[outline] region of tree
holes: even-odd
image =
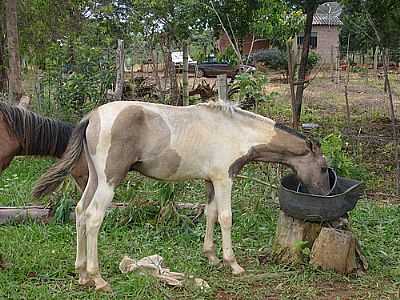
[[[9,86],[9,98],[11,102],[17,103],[23,95],[21,77],[20,55],[19,50],[19,38],[17,24],[17,5],[16,0],[6,0],[6,16],[7,38],[8,52],[9,70],[8,74]]]
[[[329,1],[325,0],[287,0],[288,4],[303,10],[306,17],[305,19],[304,32],[304,37],[297,79],[297,85],[295,99],[293,105],[292,125],[294,128],[298,128],[300,124],[300,120],[302,108],[303,93],[305,88],[305,82],[309,49],[312,27],[313,18],[315,13],[318,6]]]
[[[5,14],[4,10],[5,8],[3,2],[1,2],[0,5],[0,92],[6,92],[7,90],[7,67],[6,50],[5,46],[6,42],[5,21],[4,23],[5,18]]]

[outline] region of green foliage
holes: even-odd
[[[266,49],[255,53],[253,57],[255,61],[259,61],[263,62],[267,66],[273,69],[278,70],[286,70],[288,67],[287,57],[287,53],[277,48],[272,48],[270,49]]]
[[[320,55],[313,51],[310,51],[308,56],[306,69],[310,72],[319,62],[321,58]]]
[[[287,52],[276,48],[267,49],[260,51],[256,52],[253,57],[254,60],[263,62],[267,66],[273,69],[278,70],[287,70],[288,68]],[[310,51],[308,56],[307,63],[307,71],[311,71],[320,61],[320,56],[316,52]]]
[[[74,119],[79,118],[97,106],[104,103],[107,89],[111,88],[115,75],[115,64],[114,57],[107,51],[98,47],[90,47],[83,43],[75,43],[73,46],[73,52],[71,57],[71,47],[68,45],[55,45],[50,48],[46,62],[47,67],[46,71],[51,81],[56,102],[65,113],[69,117]]]
[[[239,87],[239,96],[240,100],[248,98],[253,98],[259,101],[265,101],[270,98],[265,94],[263,90],[265,85],[268,81],[267,77],[263,74],[259,72],[254,73],[256,74],[246,73],[241,73],[235,77],[234,87]]]
[[[345,30],[342,36],[342,40],[347,37],[348,32],[352,34],[352,38],[356,40],[356,43],[351,43],[351,50],[359,50],[357,44],[358,40],[363,47],[373,47],[376,45],[387,48],[396,48],[400,40],[400,29],[398,25],[400,22],[400,1],[386,0],[379,1],[369,0],[341,0],[342,4],[344,4],[344,28]]]
[[[70,215],[72,211],[73,206],[73,202],[72,200],[65,197],[62,197],[57,204],[54,215],[55,221],[56,222],[62,224],[68,223],[70,220]]]
[[[287,40],[294,37],[298,33],[301,31],[304,24],[304,18],[302,10],[288,2],[291,1],[271,0],[260,0],[259,8],[256,12],[256,15],[253,21],[253,29],[258,35],[269,39],[275,47],[279,47],[281,49],[285,49]]]
[[[222,53],[218,52],[216,57],[218,62],[227,62],[231,65],[238,65],[238,58],[233,49],[232,46],[228,46]]]
[[[341,134],[333,133],[328,135],[323,139],[321,144],[324,155],[326,156],[330,166],[335,170],[337,174],[341,176],[363,180],[366,176],[367,171],[362,167],[355,162],[350,157],[346,152],[346,145],[343,140]]]

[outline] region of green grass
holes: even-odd
[[[371,267],[365,276],[345,276],[313,269],[307,266],[295,268],[274,263],[260,264],[258,257],[270,251],[278,213],[275,191],[249,180],[236,179],[233,195],[234,220],[233,235],[234,247],[239,263],[248,270],[245,276],[233,277],[227,267],[210,267],[200,252],[205,231],[204,218],[193,224],[174,218],[163,225],[156,223],[160,206],[143,204],[145,200],[156,201],[159,197],[159,187],[153,181],[132,173],[119,189],[115,201],[130,201],[131,205],[125,210],[113,211],[107,216],[99,238],[99,250],[103,275],[111,283],[114,293],[109,295],[98,294],[92,289],[78,287],[74,270],[75,240],[75,227],[71,224],[62,225],[54,223],[43,225],[32,223],[0,227],[0,250],[9,266],[0,272],[0,298],[25,299],[90,299],[107,298],[122,299],[126,298],[141,299],[269,299],[314,299],[339,295],[344,299],[396,299],[400,284],[400,207],[395,205],[381,205],[370,200],[361,201],[352,213],[352,226],[359,239]],[[210,290],[204,291],[188,286],[181,288],[171,288],[152,278],[134,274],[125,275],[120,273],[117,265],[125,254],[135,258],[158,254],[164,257],[166,265],[174,271],[183,272],[205,279],[211,286]],[[51,162],[31,159],[17,159],[1,178],[2,182],[8,182],[16,175],[15,183],[7,187],[9,195],[19,196],[2,203],[24,203],[34,179]],[[186,202],[205,202],[205,190],[202,181],[180,183],[176,187],[176,200]],[[277,184],[277,168],[260,165],[248,165],[241,174]],[[62,195],[76,200],[79,196],[69,188],[63,191]],[[216,234],[218,254],[221,258],[220,234],[217,227]]]
[[[135,299],[214,299],[219,295],[226,295],[230,299],[265,299],[269,296],[279,296],[283,299],[314,299],[333,292],[326,289],[328,284],[352,294],[351,299],[395,299],[400,283],[400,238],[397,231],[400,226],[400,210],[398,206],[380,206],[369,201],[362,201],[352,213],[352,225],[356,234],[360,237],[361,243],[370,264],[370,269],[365,276],[344,276],[307,267],[294,268],[269,262],[262,266],[258,261],[258,256],[270,249],[275,227],[278,210],[266,199],[257,210],[234,209],[233,241],[238,260],[247,270],[246,275],[239,277],[231,275],[228,268],[208,266],[206,259],[200,254],[205,228],[203,219],[192,227],[183,224],[159,226],[154,225],[154,215],[148,215],[148,219],[121,226],[116,217],[108,216],[99,237],[99,251],[103,275],[113,286],[113,295],[101,295],[90,289],[81,288],[77,284],[74,269],[75,241],[75,228],[72,224],[63,225],[53,224],[49,225],[29,224],[0,227],[1,244],[0,249],[9,265],[7,269],[0,272],[0,298],[25,299],[88,299],[107,298],[122,299],[131,297]],[[137,258],[158,253],[164,257],[166,265],[174,271],[184,272],[205,279],[212,288],[206,292],[190,286],[179,288],[168,287],[152,278],[135,274],[123,275],[118,268],[119,262],[125,254]],[[217,248],[220,249],[220,234],[216,233]],[[234,207],[240,206],[242,200],[237,199]],[[137,215],[141,213],[138,207]]]
[[[31,196],[30,194],[33,186],[38,177],[54,162],[48,159],[39,159],[31,157],[17,157],[12,162],[10,166],[0,175],[0,206],[19,206],[28,204],[32,202]]]
[[[233,236],[234,249],[239,262],[248,272],[242,277],[233,277],[227,267],[210,267],[201,252],[205,228],[203,217],[193,225],[184,218],[173,217],[164,224],[157,223],[161,188],[155,181],[132,173],[118,189],[113,202],[130,202],[130,208],[111,212],[106,219],[99,237],[99,250],[102,273],[111,284],[114,292],[106,295],[78,286],[74,271],[75,249],[75,227],[70,223],[63,225],[55,223],[44,225],[34,223],[0,226],[0,251],[7,263],[7,268],[0,271],[0,299],[126,299],[321,299],[400,299],[400,206],[395,204],[383,204],[375,199],[365,199],[351,212],[352,228],[359,239],[369,263],[369,271],[364,275],[345,276],[313,269],[308,266],[291,267],[270,262],[261,265],[258,258],[270,252],[279,210],[275,190],[250,180],[239,179],[235,181],[233,195],[233,215],[234,219]],[[25,205],[31,203],[48,203],[49,199],[32,200],[30,196],[31,188],[36,180],[53,161],[29,158],[17,158],[0,177],[0,206]],[[133,274],[126,275],[119,273],[118,264],[125,254],[135,258],[156,254],[163,255],[166,264],[173,271],[183,272],[205,279],[211,286],[210,290],[204,291],[188,286],[181,288],[171,288],[150,277]],[[380,170],[377,165],[390,167],[381,148],[372,153],[363,154],[370,145],[361,145],[351,159],[368,168],[368,185],[379,192],[392,193],[392,187],[389,170]],[[303,110],[303,122],[318,122],[324,129],[315,132],[315,136],[322,136],[344,126],[343,116],[328,113],[324,114],[325,104],[319,104],[319,97],[328,97],[325,93],[316,95],[313,104]],[[204,182],[194,181],[175,184],[175,200],[183,202],[205,202]],[[241,174],[277,185],[280,171],[275,166],[249,165]],[[290,110],[286,104],[274,100],[259,111],[280,120],[289,121]],[[75,203],[79,198],[79,193],[68,183],[52,200],[66,199]],[[221,258],[219,227],[215,230],[218,253]],[[340,100],[342,96],[332,92],[328,99]],[[377,160],[375,164],[365,161],[372,157]],[[314,89],[312,84],[307,91]]]

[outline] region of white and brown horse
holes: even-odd
[[[43,117],[35,113],[18,106],[13,106],[0,101],[0,174],[7,168],[15,156],[21,155],[42,156],[47,156],[61,158],[66,148],[74,127],[72,124],[67,123],[56,120]],[[81,190],[84,191],[88,177],[88,169],[84,155],[82,158],[74,167],[71,173]]]
[[[41,196],[54,190],[72,168],[82,154],[86,153],[89,169],[89,182],[76,209],[77,245],[76,268],[80,276],[79,283],[86,284],[93,281],[98,289],[109,289],[108,284],[101,276],[99,267],[97,245],[99,229],[102,223],[106,208],[110,205],[114,195],[114,191],[124,178],[129,170],[135,170],[149,177],[169,181],[192,179],[204,179],[208,190],[207,225],[203,250],[211,263],[218,263],[213,238],[213,230],[217,219],[221,227],[223,254],[224,261],[231,266],[233,273],[239,274],[245,271],[236,261],[232,248],[231,235],[232,220],[231,203],[232,180],[245,164],[251,161],[276,162],[288,165],[296,171],[299,178],[306,186],[310,192],[322,194],[329,192],[329,182],[326,162],[321,153],[319,146],[292,130],[269,119],[224,103],[212,103],[183,107],[137,102],[112,102],[96,109],[80,122],[73,133],[64,157],[44,174],[35,187],[34,196]]]

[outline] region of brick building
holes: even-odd
[[[310,50],[314,51],[320,55],[323,62],[326,63],[330,63],[332,54],[335,61],[339,48],[339,39],[340,27],[342,23],[338,17],[327,16],[323,16],[316,14],[313,19],[313,24],[310,43]],[[297,38],[297,44],[300,46],[303,42],[303,34],[299,34]]]
[[[322,62],[326,63],[330,63],[332,54],[335,61],[339,47],[339,34],[342,23],[338,16],[340,13],[341,8],[337,2],[329,2],[320,6],[314,16],[310,44],[311,51],[314,51],[321,56]],[[253,54],[259,50],[270,48],[271,44],[267,39],[257,39],[256,37],[253,47]],[[221,33],[220,37],[217,42],[217,48],[222,52],[231,45],[226,35]],[[248,54],[252,43],[252,35],[248,34],[241,42],[242,50],[242,54]],[[301,47],[303,40],[303,34],[299,34],[297,37],[297,45]],[[326,12],[332,10],[332,8],[336,11],[335,16]]]

